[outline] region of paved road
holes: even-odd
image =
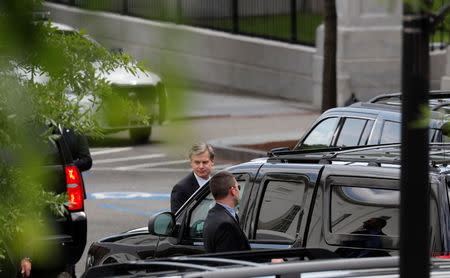
[[[191,93],[185,104],[189,109],[170,113],[175,120],[162,126],[154,127],[150,143],[141,145],[131,145],[126,132],[114,134],[99,142],[91,142],[91,151],[94,163],[93,168],[84,175],[88,197],[86,201],[86,210],[88,217],[88,241],[84,255],[76,267],[77,277],[83,272],[87,250],[91,242],[103,237],[125,231],[133,228],[146,226],[150,215],[169,207],[169,195],[173,185],[191,170],[185,152],[192,143],[199,140],[206,141],[220,140],[229,144],[251,143],[257,141],[293,139],[300,136],[303,132],[319,114],[317,111],[310,111],[305,104],[273,99],[248,97],[210,93]],[[222,169],[239,161],[225,161],[218,156],[214,171]]]

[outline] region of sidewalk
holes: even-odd
[[[174,129],[180,129],[184,126],[189,126],[189,130],[193,130],[195,137],[201,140],[208,141],[215,148],[218,158],[238,162],[244,162],[254,158],[266,156],[267,151],[275,147],[289,146],[293,147],[306,130],[320,114],[319,110],[311,108],[310,104],[281,99],[256,96],[224,94],[209,91],[207,92],[191,91],[186,93],[189,107],[185,112],[172,113],[171,118],[174,124],[179,123],[179,127]]]

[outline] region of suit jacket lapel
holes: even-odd
[[[229,217],[231,217],[239,226],[239,222],[237,220],[226,208],[219,204],[216,204],[216,205],[221,207],[221,209],[223,209]]]
[[[194,174],[194,172],[191,173],[192,184],[194,185],[194,189],[193,192],[194,192],[200,188],[200,187],[196,178]]]

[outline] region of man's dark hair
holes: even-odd
[[[375,218],[378,222],[379,228],[381,229],[385,227],[387,223],[387,221],[385,219],[381,218]]]
[[[210,186],[211,192],[213,196],[216,200],[220,200],[225,198],[228,194],[229,190],[229,188],[234,186],[236,184],[234,183],[235,179],[234,177],[231,173],[224,171],[216,174],[211,178],[210,182]]]

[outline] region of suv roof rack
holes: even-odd
[[[443,107],[448,106],[450,106],[450,101],[445,101],[441,102],[433,106],[432,109],[434,111],[436,111]]]
[[[392,105],[400,105],[400,102],[402,98],[402,93],[398,92],[396,93],[392,93],[380,95],[373,98],[366,102],[371,103],[389,104]],[[445,101],[445,99],[450,99],[450,91],[429,91],[429,97],[430,103],[431,105],[435,105],[440,101]],[[431,101],[433,100],[439,100],[437,101]],[[394,101],[397,100],[397,102]]]
[[[297,163],[331,164],[333,162],[339,161],[352,163],[353,162],[362,162],[367,163],[372,166],[381,166],[381,164],[400,164],[401,160],[401,146],[400,142],[395,144],[390,144],[348,147],[344,148],[334,148],[292,151],[269,152],[268,162]],[[429,153],[431,166],[435,167],[439,165],[447,166],[450,162],[450,143],[430,143],[430,151]]]

